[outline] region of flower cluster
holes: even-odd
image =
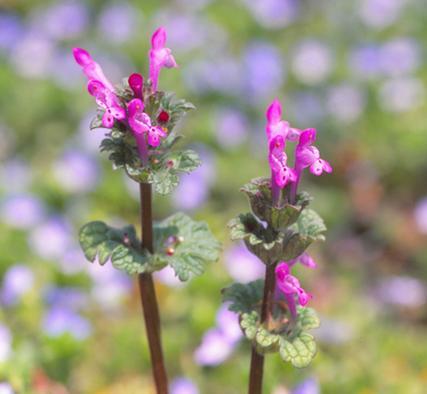
[[[302,130],[291,127],[289,123],[282,119],[282,107],[279,100],[275,99],[268,108],[266,113],[267,121],[266,129],[269,151],[269,162],[271,170],[271,183],[273,203],[278,206],[280,202],[280,193],[287,185],[291,185],[289,198],[291,203],[295,203],[298,186],[304,169],[309,168],[311,173],[319,177],[323,172],[332,173],[332,167],[327,161],[321,158],[318,148],[313,145],[316,139],[316,130],[312,128]],[[315,268],[317,263],[305,252],[300,256],[287,262],[281,261],[276,268],[276,277],[277,287],[284,295],[292,317],[296,319],[296,299],[301,306],[305,306],[312,297],[300,285],[299,280],[290,273],[291,267],[299,261],[304,265],[310,268]],[[297,142],[295,149],[294,167],[288,166],[288,159],[285,150],[287,141]]]
[[[266,129],[269,151],[269,160],[272,176],[271,180],[273,200],[277,205],[279,202],[280,190],[285,188],[288,184],[292,184],[291,189],[291,201],[295,202],[296,193],[303,169],[309,167],[311,173],[317,176],[321,175],[324,171],[328,173],[332,172],[332,168],[328,162],[320,158],[319,150],[313,144],[316,139],[316,130],[311,128],[304,130],[291,127],[287,121],[282,120],[282,107],[279,100],[275,99],[268,108],[266,113],[267,121]],[[298,142],[295,149],[295,160],[293,168],[289,167],[287,162],[288,158],[285,150],[287,141]]]
[[[151,48],[149,54],[149,82],[144,85],[144,77],[137,73],[131,74],[127,80],[130,90],[130,95],[123,95],[106,77],[101,67],[86,50],[79,48],[73,48],[74,58],[81,67],[88,80],[87,88],[90,95],[94,97],[98,106],[102,112],[102,126],[111,130],[117,124],[124,126],[131,131],[135,138],[141,160],[145,165],[148,157],[148,146],[156,148],[167,135],[167,129],[163,126],[170,118],[166,111],[160,110],[154,122],[144,110],[149,96],[157,92],[159,75],[162,68],[178,67],[169,48],[165,47],[166,41],[166,31],[162,26],[154,32],[151,40]]]

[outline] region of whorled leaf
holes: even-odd
[[[251,341],[255,339],[258,329],[258,324],[259,316],[257,312],[253,311],[249,313],[242,313],[240,321],[240,325],[247,339]]]
[[[283,260],[290,260],[299,256],[307,249],[310,244],[316,241],[322,241],[325,239],[323,234],[326,230],[326,226],[320,216],[312,209],[304,209],[296,223],[290,227],[287,235],[284,249]]]
[[[266,264],[270,264],[274,262],[278,261],[282,258],[284,245],[284,233],[276,231],[270,227],[265,228],[256,218],[252,213],[248,213],[242,214],[231,220],[228,224],[232,240],[244,240],[245,243],[249,251],[250,251]]]
[[[305,307],[298,307],[297,311],[298,315],[297,322],[298,325],[301,330],[306,330],[318,328],[320,325],[320,320],[316,313],[314,309]]]
[[[302,368],[308,366],[314,357],[316,353],[316,344],[313,336],[305,331],[301,331],[299,334],[290,340],[286,339],[282,337],[280,341],[280,346],[279,353],[282,359],[287,362],[291,362],[292,365],[298,368]]]
[[[194,221],[188,216],[182,213],[177,213],[162,221],[154,225],[155,245],[155,253],[154,258],[162,264],[167,264],[171,266],[181,281],[187,281],[191,276],[200,275],[204,272],[207,263],[216,261],[219,257],[219,253],[221,247],[219,243],[214,237],[205,222]]]
[[[149,256],[146,252],[140,249],[134,226],[129,226],[119,229],[111,227],[100,221],[96,221],[88,223],[81,228],[79,235],[79,241],[86,258],[93,263],[97,259],[100,264],[104,265],[109,259],[115,268],[122,270],[130,274],[146,272],[150,272],[155,269]]]
[[[231,311],[236,312],[240,314],[245,313],[249,313],[255,309],[259,309],[263,295],[264,281],[262,280],[257,280],[247,284],[235,283],[228,287],[222,290],[222,296],[223,302],[230,302],[228,309]]]
[[[309,203],[310,199],[311,199],[307,193],[302,193],[298,195],[297,202],[295,205],[284,203],[277,207],[272,203],[271,182],[270,178],[261,177],[253,179],[247,184],[243,186],[241,190],[248,196],[253,213],[261,220],[266,222],[276,230],[282,230],[295,223],[302,211]],[[282,200],[286,202],[286,198],[282,190]]]

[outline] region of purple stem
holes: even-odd
[[[296,304],[295,299],[293,294],[284,294],[284,296],[288,305],[291,316],[293,321],[295,321],[297,317]]]
[[[296,165],[294,168],[294,170],[296,173],[296,181],[291,183],[290,192],[290,202],[291,204],[295,204],[296,203],[296,199],[298,188],[300,181],[302,173],[302,168]]]
[[[144,166],[148,164],[148,150],[147,143],[145,138],[145,134],[134,133],[134,134],[138,148],[138,149],[142,163]]]
[[[271,182],[272,198],[273,206],[278,207],[280,202],[281,189],[277,183],[275,179],[275,177],[273,172],[272,170],[271,178]]]

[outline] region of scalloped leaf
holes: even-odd
[[[300,193],[298,196],[296,205],[285,203],[278,207],[274,206],[272,202],[271,187],[271,182],[270,178],[263,177],[253,179],[241,188],[241,189],[248,197],[253,212],[260,220],[265,221],[275,229],[277,230],[286,228],[296,222],[303,209],[308,205],[311,198],[307,193]],[[286,198],[282,190],[282,198],[284,202]]]
[[[255,338],[256,343],[259,347],[256,347],[264,352],[277,350],[277,346],[279,345],[281,339],[280,335],[273,333],[269,331],[265,328],[261,326],[260,326],[257,331]]]
[[[291,362],[292,365],[298,368],[302,368],[308,366],[314,357],[316,353],[316,344],[313,336],[306,332],[302,331],[295,337],[291,340],[288,340],[282,337],[280,341],[280,346],[279,353],[281,357],[284,361]]]
[[[312,209],[304,209],[296,223],[290,227],[290,235],[288,235],[283,257],[284,260],[289,260],[300,256],[308,247],[312,243],[316,241],[324,241],[325,238],[322,232],[326,231],[326,227],[320,216]]]
[[[109,259],[115,268],[122,270],[130,274],[146,272],[150,272],[154,269],[149,262],[149,256],[139,248],[139,242],[136,236],[135,228],[132,226],[127,226],[121,229],[111,227],[100,221],[96,221],[88,223],[82,227],[79,233],[79,241],[86,258],[93,263],[97,259],[100,264],[104,265]]]
[[[297,321],[299,326],[302,330],[306,330],[318,328],[320,325],[320,320],[315,311],[313,308],[304,307],[298,307],[298,319]]]
[[[183,213],[177,213],[162,221],[154,225],[155,243],[155,258],[163,263],[171,266],[181,281],[185,281],[196,275],[200,275],[204,272],[206,264],[218,260],[221,247],[220,243],[215,239],[205,222],[194,221],[188,216]]]
[[[222,290],[222,294],[223,302],[231,302],[228,309],[231,311],[241,313],[248,313],[258,308],[263,296],[264,281],[260,279],[246,284],[235,283],[228,287]]]
[[[251,341],[255,338],[257,333],[258,327],[258,321],[259,319],[258,314],[255,310],[250,313],[243,313],[241,317],[240,324],[241,327],[246,337]]]

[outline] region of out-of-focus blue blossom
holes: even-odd
[[[45,217],[45,208],[41,201],[35,196],[28,194],[19,194],[17,195],[13,195],[6,198],[0,203],[0,217],[3,222],[12,227],[22,229],[28,229],[38,224]]]
[[[348,65],[351,72],[356,76],[363,79],[368,79],[376,77],[381,73],[380,49],[377,45],[373,44],[365,44],[357,47],[350,51],[348,62]]]
[[[408,37],[401,37],[396,39],[395,39],[388,42],[382,46],[381,51],[380,65],[383,72],[386,76],[394,77],[410,73],[416,70],[420,66],[421,60],[420,49],[417,42],[413,39]]]
[[[69,223],[60,217],[52,217],[32,230],[29,237],[29,244],[32,250],[41,258],[50,260],[59,259],[66,250],[72,245],[74,236],[72,228]]]
[[[10,331],[9,328],[4,325],[0,323],[0,363],[2,363],[8,360],[12,352],[12,336]]]
[[[303,381],[296,386],[291,392],[291,394],[320,394],[320,387],[317,380],[313,378],[308,378]]]
[[[168,33],[168,45],[177,53],[185,53],[201,47],[208,41],[210,51],[220,48],[226,42],[226,34],[221,28],[200,15],[195,15],[191,13],[180,13],[175,10],[164,10],[155,17],[156,26],[160,25],[165,27]]]
[[[132,285],[132,281],[131,278],[122,272],[114,268],[111,264],[111,262],[107,262],[104,266],[99,265],[99,264],[96,260],[93,264],[88,264],[88,272],[93,281],[93,286],[91,294],[95,301],[102,307],[108,310],[117,308],[121,305],[123,301],[129,294],[130,289]]]
[[[45,334],[52,337],[57,337],[67,333],[73,336],[75,339],[82,340],[88,337],[91,333],[92,329],[90,323],[84,318],[77,313],[61,306],[59,307],[54,306],[45,313],[42,324]]]
[[[293,52],[292,57],[292,65],[291,65],[293,73],[299,81],[309,85],[317,84],[324,81],[331,74],[334,64],[333,56],[329,47],[325,43],[314,40],[306,40],[299,43]]]
[[[63,308],[75,311],[81,310],[87,305],[88,299],[87,293],[78,288],[70,287],[50,287],[45,290],[44,295],[44,299],[47,304],[53,307],[58,308]]]
[[[406,0],[362,0],[361,5],[356,3],[359,10],[359,13],[362,20],[367,26],[372,27],[377,29],[381,29],[386,27],[394,23],[398,18]]]
[[[365,104],[365,97],[362,90],[354,85],[346,84],[341,85],[330,88],[327,97],[326,105],[330,115],[340,122],[347,123],[357,120],[363,112]]]
[[[229,341],[233,343],[239,341],[243,335],[240,327],[238,315],[234,312],[228,310],[229,304],[225,302],[220,308],[217,313],[216,318],[216,323],[218,328]]]
[[[101,37],[108,37],[108,41],[115,44],[120,44],[127,41],[132,37],[133,37],[138,27],[140,17],[139,12],[133,5],[125,2],[118,3],[112,3],[106,6],[102,11],[99,17],[98,24],[98,29]]]
[[[5,305],[9,306],[17,304],[26,293],[31,290],[34,284],[34,275],[32,271],[27,265],[17,264],[12,266],[8,269],[4,275],[2,283],[1,292],[1,302]]]
[[[405,307],[412,307],[414,308],[423,306],[427,300],[427,290],[424,284],[420,281],[418,279],[407,276],[393,276],[395,277],[386,278],[381,280],[376,290],[376,298],[388,304]]]
[[[31,24],[34,30],[41,31],[47,36],[55,40],[65,40],[79,37],[86,29],[89,23],[89,13],[86,5],[80,1],[72,0],[64,0],[66,1],[55,2],[43,9],[39,9],[33,14]]]
[[[23,35],[24,31],[24,27],[21,20],[17,15],[8,13],[0,13],[0,53],[3,52],[7,53],[13,48]]]
[[[178,186],[172,194],[172,202],[177,209],[186,210],[193,210],[199,207],[204,203],[208,196],[210,186],[215,182],[215,164],[213,156],[211,152],[202,146],[198,146],[194,148],[200,155],[202,163],[203,164],[190,174],[183,175]]]
[[[241,66],[238,61],[229,54],[220,53],[224,51],[219,51],[211,54],[210,59],[196,60],[183,66],[183,73],[184,81],[189,89],[193,92],[199,94],[205,94],[213,92],[219,92],[228,96],[236,96],[241,92],[242,82],[242,75]]]
[[[423,198],[417,202],[414,212],[414,216],[415,222],[419,231],[422,233],[427,234],[427,197]]]
[[[265,266],[252,254],[247,250],[243,243],[234,245],[225,252],[225,265],[228,272],[231,277],[238,282],[243,283],[247,283],[262,278],[265,272]]]
[[[79,125],[78,131],[75,143],[83,150],[89,153],[97,154],[99,152],[99,148],[100,144],[105,137],[107,129],[101,128],[89,130],[89,126],[92,119],[95,117],[96,113],[91,111],[86,114],[82,119]]]
[[[299,128],[304,128],[311,127],[318,122],[323,119],[326,113],[323,102],[317,94],[307,91],[301,91],[293,95],[288,107],[287,107],[289,112],[292,116],[292,119],[294,119]]]
[[[259,42],[251,42],[244,51],[242,62],[243,72],[240,73],[245,77],[244,87],[246,91],[244,96],[251,102],[258,103],[262,102],[271,96],[281,88],[285,78],[285,66],[280,51],[273,45],[267,42]]]
[[[6,191],[10,193],[20,193],[25,191],[29,186],[32,180],[32,175],[31,170],[28,164],[24,161],[16,157],[3,163],[0,169],[0,184],[2,188]]]
[[[0,394],[14,394],[15,392],[10,384],[6,382],[1,382],[0,385]]]
[[[398,112],[405,112],[420,106],[425,98],[425,89],[422,81],[416,78],[408,77],[402,77],[389,80],[383,83],[379,91],[379,102],[382,108],[387,111]]]
[[[248,135],[249,123],[247,118],[242,111],[232,108],[220,108],[215,116],[214,123],[214,131],[215,131],[218,143],[225,148],[233,148],[239,145],[245,141]]]
[[[290,24],[297,18],[299,9],[299,2],[296,0],[243,0],[245,5],[246,5],[254,18],[258,23],[264,27],[277,29],[282,28]]]
[[[313,330],[313,335],[321,342],[330,345],[340,345],[345,343],[351,340],[354,336],[354,331],[352,327],[349,323],[342,321],[329,319],[325,317],[322,317],[322,323],[320,327],[314,331]]]
[[[32,31],[30,30],[20,39],[13,49],[10,56],[10,60],[16,72],[24,77],[31,78],[46,78],[50,76],[52,60],[55,52],[55,46],[52,40],[36,31]]]
[[[181,377],[174,379],[171,384],[170,389],[171,394],[197,394],[200,392],[199,391],[195,383],[191,380],[187,378]]]
[[[84,152],[76,150],[67,150],[53,165],[53,170],[55,178],[59,185],[66,191],[72,193],[84,193],[94,190],[100,179],[100,168],[96,159]]]
[[[50,77],[56,84],[62,88],[70,90],[74,89],[80,79],[80,70],[75,65],[74,59],[70,54],[69,50],[56,50],[53,54],[49,73]]]
[[[162,270],[154,272],[154,278],[158,281],[167,286],[177,288],[185,286],[187,282],[180,281],[172,267],[168,266],[166,266]]]
[[[63,251],[58,262],[61,272],[72,275],[82,271],[86,268],[87,264],[86,259],[81,249],[77,246],[75,246]]]
[[[218,365],[222,363],[232,354],[235,347],[236,343],[228,340],[221,330],[217,329],[211,329],[204,334],[201,345],[197,348],[194,354],[194,358],[196,363],[203,366],[213,366]]]

